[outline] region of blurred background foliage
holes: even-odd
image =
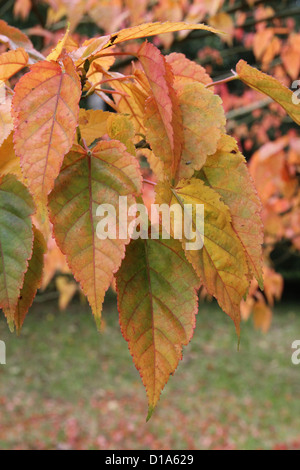
[[[245,320],[252,314],[255,326],[265,332],[269,330],[275,301],[282,299],[287,305],[278,307],[270,336],[258,336],[248,324],[244,331],[244,353],[239,360],[227,357],[234,341],[231,333],[226,337],[223,332],[229,330],[228,318],[212,320],[218,309],[215,305],[202,307],[194,344],[188,349],[185,361],[197,360],[173,379],[172,386],[183,398],[188,391],[191,399],[182,401],[180,396],[164,401],[156,422],[146,429],[140,422],[143,401],[131,361],[120,362],[128,353],[119,333],[113,285],[108,295],[103,326],[111,340],[115,365],[110,364],[109,345],[99,347],[98,337],[92,333],[90,318],[84,320],[88,309],[60,251],[52,239],[49,243],[42,289],[36,300],[28,326],[32,329],[36,338],[53,333],[46,343],[33,345],[26,327],[22,341],[28,353],[23,361],[15,339],[12,346],[13,365],[8,369],[0,369],[2,410],[0,414],[0,446],[4,447],[79,448],[86,446],[94,448],[129,448],[138,442],[139,448],[246,448],[299,447],[298,413],[299,383],[296,369],[290,365],[290,346],[299,327],[300,237],[300,140],[298,126],[291,121],[278,105],[238,81],[216,84],[215,90],[222,98],[228,121],[228,132],[236,138],[246,158],[263,205],[262,215],[265,228],[264,260],[265,268],[265,291],[261,292],[256,283],[251,286],[249,299],[240,306]],[[230,76],[240,58],[274,76],[290,88],[300,79],[300,0],[219,0],[1,0],[0,5],[0,18],[28,34],[35,47],[45,55],[52,50],[70,22],[72,37],[79,45],[89,38],[148,21],[172,21],[205,22],[226,32],[225,36],[220,37],[202,32],[171,34],[151,39],[164,53],[179,52],[203,66],[216,82]],[[54,322],[57,300],[61,309],[76,315],[72,323],[64,316],[60,327]],[[112,70],[131,72],[131,60],[116,60]],[[106,424],[102,434],[94,416],[94,409],[100,410],[100,422]],[[83,106],[108,106],[99,99]],[[258,392],[256,384],[263,374],[267,379]],[[153,196],[149,188],[143,197],[149,202]],[[120,406],[127,417],[132,417],[131,424],[125,423]],[[80,414],[82,409],[88,424],[84,428]],[[10,386],[19,391],[9,400]],[[41,414],[34,411],[36,398],[41,408]],[[122,50],[133,50],[136,44],[126,44]],[[200,404],[208,403],[212,395],[215,401],[204,409]],[[119,380],[119,371],[126,368],[125,376]],[[218,332],[223,341],[218,350]],[[207,300],[206,291],[201,291],[201,298]],[[0,39],[0,53],[6,50]],[[65,350],[56,352],[62,342]],[[185,423],[180,431],[176,422]],[[6,335],[1,323],[1,338]],[[76,393],[86,388],[84,396]],[[26,371],[28,360],[33,365]],[[132,400],[136,400],[137,410],[132,405]]]

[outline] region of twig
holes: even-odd
[[[222,84],[225,84],[233,81],[239,79],[239,77],[237,73],[233,70],[231,71],[233,75],[231,76],[206,85],[206,89],[207,88]]]
[[[273,102],[274,101],[270,98],[265,98],[267,99],[257,101],[250,105],[237,109],[228,112],[226,116],[228,120],[234,120],[250,113],[258,109],[261,109],[267,106]]]

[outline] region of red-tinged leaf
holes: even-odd
[[[129,344],[129,348],[135,364],[140,374],[147,391],[149,406],[148,420],[150,418],[159,399],[161,392],[171,375],[175,371],[182,356],[182,349],[192,338],[198,306],[196,290],[199,286],[199,281],[196,277],[193,268],[187,261],[181,246],[178,241],[172,239],[168,240],[139,240],[131,242],[126,251],[126,256],[117,275],[118,304],[120,315],[120,322],[123,336]]]
[[[186,58],[184,54],[177,53],[173,53],[166,56],[167,63],[171,65],[174,76],[174,80],[176,81],[176,88],[181,84],[191,83],[198,82],[207,85],[212,83],[212,79],[207,73],[205,69],[200,65]]]
[[[64,63],[64,69],[57,63],[44,61],[34,65],[29,73],[20,80],[15,88],[15,95],[13,101],[13,108],[15,116],[15,133],[14,137],[16,154],[21,158],[21,164],[24,175],[27,179],[29,188],[39,204],[45,204],[48,195],[53,188],[55,179],[58,175],[65,155],[70,149],[73,143],[78,120],[79,108],[79,102],[81,95],[80,82],[75,70],[73,63],[70,58],[65,58]]]
[[[161,34],[170,33],[181,31],[194,30],[202,30],[207,31],[218,34],[221,34],[221,32],[209,26],[202,24],[191,24],[183,22],[158,22],[154,23],[147,23],[137,26],[130,28],[124,29],[114,34],[110,37],[110,41],[109,45],[122,43],[129,40],[138,39],[154,36]]]
[[[178,100],[172,85],[173,85],[174,78],[171,67],[158,49],[153,45],[146,42],[141,47],[138,53],[139,59],[142,65],[150,85],[153,96],[148,99],[146,103],[145,118],[145,123],[147,130],[147,137],[155,154],[163,161],[167,173],[174,177],[179,159],[180,159],[183,139],[183,131],[181,115]]]
[[[24,282],[14,314],[14,320],[17,332],[20,333],[29,309],[31,306],[36,295],[37,291],[41,284],[44,264],[44,257],[47,247],[43,236],[41,232],[33,226],[34,239],[32,256],[30,260],[29,259],[28,269],[25,275]]]
[[[7,43],[12,50],[17,49],[21,47],[27,50],[29,49],[33,49],[33,45],[28,37],[18,29],[14,27],[8,25],[4,20],[0,20],[0,42]]]
[[[28,268],[28,262],[32,255],[33,237],[32,224],[30,216],[34,213],[34,207],[32,199],[28,191],[24,185],[17,180],[15,176],[7,175],[0,179],[0,307],[5,312],[10,328],[13,328],[14,316],[15,310],[24,281],[24,276]]]
[[[191,263],[209,294],[216,298],[220,306],[234,321],[238,334],[240,330],[240,304],[249,287],[248,274],[249,269],[247,263],[243,247],[232,226],[229,208],[220,200],[220,196],[216,191],[205,185],[203,181],[194,178],[180,181],[176,188],[169,187],[164,183],[160,183],[156,188],[156,200],[157,204],[180,205],[183,210],[185,205],[190,204],[193,209],[192,227],[195,234],[203,240],[203,249],[187,249],[188,240],[184,234],[182,241],[187,258]],[[204,237],[199,229],[196,217],[196,204],[204,205]],[[174,236],[174,220],[171,220],[171,235]],[[184,219],[181,224],[184,226]]]
[[[71,152],[67,155],[61,172],[55,184],[55,188],[50,196],[50,214],[54,229],[54,234],[58,245],[62,252],[66,255],[68,263],[76,279],[80,284],[84,293],[87,297],[94,313],[98,327],[100,327],[102,305],[106,291],[109,287],[114,274],[119,268],[125,253],[125,247],[129,242],[129,238],[112,240],[113,239],[99,240],[96,231],[100,218],[95,216],[98,206],[102,204],[110,204],[115,207],[117,219],[117,234],[120,222],[119,211],[119,196],[128,196],[128,202],[129,206],[135,203],[135,197],[141,190],[141,177],[136,159],[128,153],[125,146],[117,141],[101,142],[95,147],[90,155]]]
[[[263,289],[262,259],[262,245],[264,237],[261,216],[262,207],[254,185],[247,168],[245,159],[239,151],[236,140],[224,134],[219,143],[217,152],[213,155],[209,156],[203,168],[198,177],[202,179],[214,189],[221,197],[224,203],[229,207],[232,218],[232,225],[234,230],[241,241],[245,251],[249,265],[251,273],[256,278],[259,283]]]
[[[300,106],[294,102],[293,92],[282,84],[276,79],[268,75],[263,73],[248,65],[245,61],[241,60],[237,65],[237,72],[239,77],[245,84],[258,91],[270,97],[284,108],[291,118],[300,126]]]
[[[25,67],[26,67],[28,63],[29,57],[27,53],[24,49],[20,48],[14,51],[9,51],[0,55],[0,81],[6,81]]]

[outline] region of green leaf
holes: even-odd
[[[34,212],[34,205],[31,196],[25,186],[17,180],[15,176],[8,175],[0,179],[0,308],[2,308],[7,318],[10,328],[13,329],[14,314],[18,301],[21,289],[24,282],[24,275],[28,268],[28,262],[32,255],[33,241],[33,234],[31,216]]]
[[[179,241],[171,240],[143,240],[139,239],[131,242],[126,251],[126,256],[117,275],[118,304],[120,315],[120,322],[123,336],[129,344],[129,348],[135,364],[146,388],[149,404],[149,419],[159,399],[161,392],[171,375],[175,371],[182,356],[182,346],[188,344],[192,337],[198,308],[198,302],[196,290],[200,285],[192,267],[187,261]]]

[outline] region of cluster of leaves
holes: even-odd
[[[212,80],[201,66],[176,53],[165,56],[149,41],[133,47],[131,54],[137,60],[128,76],[111,71],[110,67],[121,52],[118,46],[126,41],[191,29],[220,33],[211,27],[199,24],[173,23],[148,23],[89,40],[79,46],[68,31],[48,57],[41,56],[24,34],[0,20],[0,39],[7,49],[0,57],[1,102],[0,179],[0,305],[6,316],[10,327],[20,330],[42,280],[43,260],[52,233],[72,272],[89,302],[99,328],[104,297],[115,276],[121,328],[147,391],[150,417],[169,376],[173,374],[182,356],[182,349],[192,338],[198,306],[197,290],[203,286],[233,320],[239,335],[240,327],[240,304],[247,295],[252,278],[262,287],[262,250],[263,232],[260,214],[261,206],[243,156],[234,138],[226,134],[226,118],[220,97],[213,93]],[[140,158],[145,156],[151,169],[156,203],[205,205],[205,233],[203,250],[191,251],[186,249],[186,238],[179,241],[173,238],[175,229],[171,222],[170,239],[150,239],[100,240],[96,235],[96,209],[101,204],[114,204],[119,228],[119,196],[128,196],[129,205],[142,200],[144,184]],[[293,104],[291,91],[276,80],[240,61],[235,76],[254,89],[263,92],[279,103],[296,122],[300,123],[299,107]],[[94,93],[102,97],[116,112],[89,111],[79,108],[80,99]],[[8,81],[27,66],[31,70],[21,77],[12,90]]]

